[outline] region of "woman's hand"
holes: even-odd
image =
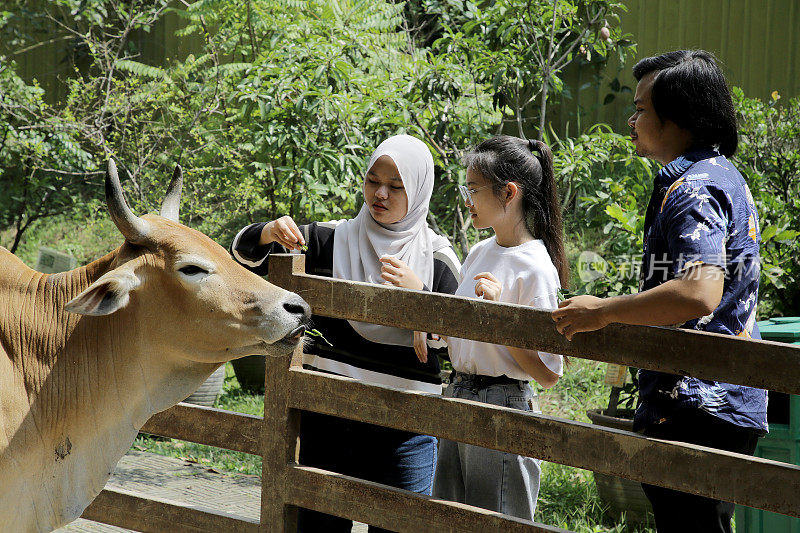
[[[298,226],[290,216],[285,216],[267,223],[262,230],[260,244],[264,245],[276,242],[288,249],[299,249],[306,245],[303,235]]]
[[[413,338],[413,345],[418,358],[421,363],[426,363],[428,359],[427,355],[428,351],[427,341],[428,333],[415,331]],[[448,338],[435,334],[431,334],[431,339],[435,341],[443,340],[446,342]]]
[[[475,295],[489,301],[497,301],[500,296],[502,288],[500,282],[489,272],[481,272],[473,278],[478,281],[475,286]]]
[[[427,342],[427,333],[423,332],[414,331],[413,336],[413,344],[415,352],[420,362],[426,363],[428,359]]]
[[[385,280],[385,284],[390,284],[396,286],[410,289],[421,290],[424,288],[424,284],[407,264],[392,256],[386,255],[379,258],[382,263],[381,273],[381,277]]]

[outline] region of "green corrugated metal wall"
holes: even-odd
[[[0,41],[0,55],[6,55],[18,63],[18,72],[28,81],[36,79],[47,92],[46,99],[51,104],[62,102],[67,92],[65,86],[57,80],[71,76],[75,68],[72,38],[63,38],[66,32],[50,28],[46,31],[38,31],[29,24],[22,31],[37,37],[40,43],[46,43],[34,47],[29,51],[19,54],[10,54],[5,44]],[[185,25],[177,14],[168,11],[149,32],[139,31],[134,32],[130,39],[141,53],[137,60],[152,65],[163,65],[174,59],[184,59],[191,51],[196,53],[202,49],[202,40],[201,36],[177,37],[174,32]],[[38,4],[46,4],[49,0],[35,0],[30,3],[29,9]],[[0,0],[0,11],[5,7]]]
[[[620,23],[623,31],[631,34],[638,47],[637,55],[620,74],[620,81],[633,89],[636,85],[630,69],[636,60],[676,49],[701,48],[712,52],[721,60],[729,83],[741,87],[747,96],[767,99],[772,91],[777,90],[784,99],[800,95],[800,0],[627,0],[629,12],[622,14]],[[632,110],[632,94],[620,94],[611,104],[602,105],[603,100],[610,92],[609,83],[619,69],[615,60],[606,69],[602,83],[579,92],[578,104],[571,102],[554,111],[552,119],[562,130],[568,120],[572,122],[569,128],[571,133],[575,132],[575,112],[580,109],[582,128],[601,121],[612,124],[617,131],[626,131],[626,120]],[[574,91],[589,78],[594,66],[588,65],[578,68],[572,68],[564,78]]]

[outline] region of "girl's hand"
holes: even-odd
[[[303,235],[299,228],[290,216],[283,216],[283,217],[267,223],[262,230],[260,242],[263,245],[276,242],[288,249],[300,249],[306,245]]]
[[[475,295],[489,301],[497,301],[500,296],[502,287],[499,281],[489,272],[483,272],[475,276],[474,279],[478,281],[475,286]]]
[[[420,362],[426,363],[428,359],[427,342],[427,333],[423,332],[414,331],[413,338],[413,343],[415,352]]]
[[[402,261],[392,256],[386,255],[379,259],[382,262],[381,277],[385,280],[385,284],[390,284],[399,287],[418,290],[422,290],[425,286],[410,267]]]

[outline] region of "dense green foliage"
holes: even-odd
[[[90,176],[85,170],[92,167],[90,155],[82,149],[75,136],[70,133],[67,125],[57,116],[47,123],[38,122],[40,117],[50,114],[52,110],[43,102],[43,92],[39,87],[28,85],[15,74],[15,64],[0,62],[0,170],[0,229],[13,229],[8,247],[13,252],[17,249],[24,233],[30,226],[40,220],[81,209],[88,200],[85,194],[85,185]]]
[[[605,0],[557,1],[555,10],[532,3],[461,3],[337,1],[294,2],[290,0],[230,1],[199,1],[179,13],[187,23],[180,36],[200,36],[203,52],[161,66],[138,63],[134,35],[148,30],[165,11],[163,1],[131,9],[127,3],[84,3],[73,0],[61,0],[42,13],[26,13],[46,26],[49,17],[67,22],[58,26],[76,42],[75,68],[81,75],[69,80],[69,93],[61,114],[68,132],[95,163],[112,154],[127,172],[132,205],[139,210],[153,209],[175,162],[187,168],[189,189],[183,220],[224,242],[243,223],[289,213],[301,221],[352,216],[360,206],[359,186],[366,157],[383,138],[400,131],[417,135],[430,144],[437,164],[437,193],[432,201],[431,222],[465,253],[475,236],[454,188],[463,175],[460,161],[462,150],[497,131],[503,115],[516,117],[540,95],[539,88],[552,85],[551,96],[563,91],[557,72],[575,58],[631,48],[615,28],[610,40],[599,39],[598,32],[622,6]],[[423,9],[438,20],[427,44],[407,23]],[[12,36],[14,24],[1,25],[4,35]],[[13,35],[20,46],[29,44],[22,35]],[[524,55],[506,53],[509,47]]]
[[[417,40],[426,43],[438,54],[450,56],[463,63],[476,81],[490,85],[495,106],[504,112],[502,129],[508,134],[546,138],[547,104],[564,96],[573,97],[573,91],[564,85],[561,75],[565,67],[573,62],[592,63],[598,67],[604,66],[609,55],[617,54],[621,65],[636,48],[628,35],[623,35],[619,25],[619,12],[626,9],[622,3],[606,0],[556,0],[552,2],[537,2],[530,0],[508,0],[501,2],[458,2],[450,0],[418,0],[407,3],[407,14]]]
[[[466,229],[454,189],[459,176],[460,149],[486,137],[500,119],[483,84],[476,83],[460,65],[418,47],[403,29],[402,7],[391,2],[294,2],[286,0],[264,0],[243,5],[232,1],[196,2],[179,14],[187,22],[181,36],[198,34],[203,40],[203,52],[166,65],[150,66],[137,62],[134,40],[129,38],[162,10],[160,4],[142,12],[103,5],[103,14],[110,22],[93,31],[81,32],[92,14],[76,5],[75,18],[68,31],[84,41],[92,62],[70,81],[68,97],[58,116],[67,132],[95,163],[82,165],[88,171],[111,154],[127,173],[131,205],[140,211],[154,208],[173,165],[177,163],[188,169],[184,221],[225,242],[234,230],[249,221],[289,214],[302,221],[354,216],[360,206],[360,184],[366,158],[374,147],[390,134],[407,132],[425,139],[433,149],[438,167],[438,180],[431,221],[467,249]],[[41,111],[28,122],[45,122],[51,116]],[[25,97],[9,92],[10,98]]]
[[[736,157],[739,169],[746,178],[755,200],[760,218],[762,267],[759,314],[763,316],[800,316],[800,237],[800,97],[791,98],[785,105],[778,105],[779,95],[775,92],[769,102],[746,98],[740,89],[733,90],[739,114],[741,140]]]
[[[578,175],[568,184],[564,198],[569,199],[569,191],[575,186],[574,210],[571,217],[573,234],[596,244],[586,248],[600,255],[592,270],[597,274],[586,276],[588,265],[574,261],[577,270],[585,274],[577,292],[602,296],[611,296],[635,292],[638,286],[643,235],[644,213],[652,188],[652,179],[657,167],[652,161],[636,156],[633,146],[626,137],[612,132],[605,126],[599,125],[575,139],[565,139],[557,155],[561,169]]]

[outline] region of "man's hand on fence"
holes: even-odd
[[[575,333],[601,329],[609,323],[603,310],[603,299],[588,295],[581,295],[559,302],[559,309],[553,311],[551,315],[556,324],[556,329],[570,341]]]
[[[428,359],[427,344],[427,333],[415,331],[413,337],[414,349],[418,358],[421,363],[426,363]]]

